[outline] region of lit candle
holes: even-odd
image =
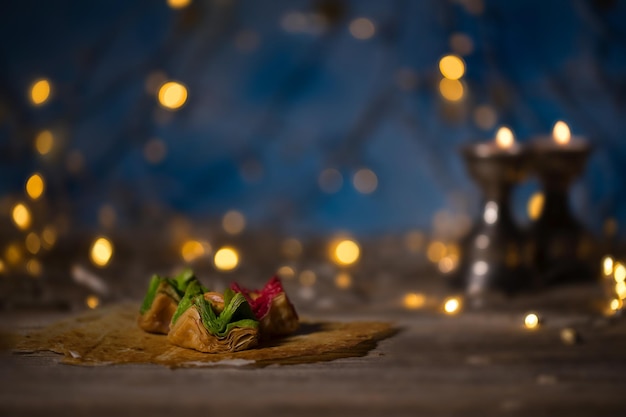
[[[553,152],[564,152],[575,151],[573,152],[588,151],[589,146],[586,140],[581,137],[572,135],[570,128],[564,121],[557,121],[553,127],[551,135],[538,136],[534,141],[533,147],[536,151]]]

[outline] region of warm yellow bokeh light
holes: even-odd
[[[43,269],[41,264],[38,260],[33,258],[29,260],[26,264],[26,269],[29,274],[34,277],[39,277],[41,274]]]
[[[444,243],[439,241],[433,241],[428,245],[427,252],[427,256],[430,261],[434,263],[438,263],[446,254],[447,249]]]
[[[341,289],[347,289],[351,287],[352,283],[352,279],[351,275],[345,272],[339,272],[335,277],[335,286]]]
[[[440,93],[444,99],[454,102],[458,101],[462,99],[464,94],[464,88],[462,83],[458,80],[454,80],[446,78],[443,78],[440,82],[439,87]]]
[[[310,270],[305,270],[300,273],[299,278],[300,284],[306,287],[309,287],[314,285],[317,279],[317,276],[314,271]]]
[[[45,183],[42,176],[38,173],[34,173],[26,182],[26,191],[28,195],[31,199],[36,200],[43,194],[45,187]]]
[[[293,268],[289,266],[286,265],[281,267],[277,270],[277,274],[280,278],[285,279],[291,279],[295,276],[295,272]]]
[[[35,141],[35,148],[38,153],[42,155],[46,155],[52,150],[54,143],[54,138],[52,132],[48,130],[43,130],[36,136]]]
[[[94,295],[89,295],[91,296],[86,297],[85,302],[87,306],[91,309],[95,309],[99,306],[100,302],[99,298],[98,297]]]
[[[616,282],[624,282],[626,279],[626,268],[622,263],[618,262],[615,264],[614,271],[614,278]]]
[[[40,105],[46,102],[50,96],[51,88],[49,81],[46,79],[39,79],[32,84],[30,91],[30,96],[31,102],[35,105]]]
[[[4,261],[3,262],[0,258],[0,273],[4,273],[6,271],[6,267]]]
[[[6,260],[9,265],[16,265],[22,261],[23,255],[21,247],[14,243],[12,243],[6,247],[5,251],[4,256]]]
[[[535,192],[528,201],[527,206],[527,211],[528,217],[532,220],[537,220],[541,215],[543,209],[544,203],[545,198],[543,192]]]
[[[32,254],[37,254],[39,251],[41,247],[41,242],[39,237],[36,233],[32,232],[30,232],[26,237],[25,242],[25,246],[28,251]]]
[[[457,264],[457,256],[449,255],[448,255],[444,257],[438,262],[438,268],[441,273],[446,274],[451,272],[456,268]]]
[[[614,312],[619,310],[622,308],[623,304],[621,300],[619,299],[612,299],[609,304],[609,306],[610,310],[614,311]]]
[[[442,58],[439,62],[439,68],[442,75],[447,79],[453,80],[457,80],[461,78],[465,73],[465,64],[463,60],[459,57],[454,55],[447,55]]]
[[[203,245],[201,242],[194,240],[189,240],[184,243],[181,248],[181,255],[183,259],[187,262],[191,262],[205,254],[205,250]]]
[[[528,329],[534,329],[538,327],[539,325],[539,318],[537,314],[534,313],[530,313],[525,316],[524,322],[524,326]]]
[[[354,263],[359,259],[360,255],[360,247],[356,242],[352,240],[347,239],[338,242],[334,247],[332,259],[338,264],[341,265],[350,265]]]
[[[615,286],[615,292],[621,300],[622,299],[626,299],[626,282],[622,281],[618,282],[617,282]]]
[[[452,297],[445,300],[443,308],[445,313],[450,315],[454,315],[460,311],[461,303],[459,299],[457,298]]]
[[[167,0],[167,5],[173,9],[180,9],[188,6],[191,2],[191,0]]]
[[[553,128],[553,137],[556,142],[561,145],[564,145],[570,142],[571,137],[571,133],[569,127],[565,122],[561,121],[557,121]]]
[[[22,203],[17,203],[12,210],[12,218],[17,227],[24,230],[30,227],[31,223],[31,214],[27,206]]]
[[[179,108],[184,105],[187,99],[187,88],[183,85],[177,82],[171,81],[162,85],[159,90],[158,94],[158,98],[159,102],[163,107],[174,110]]]
[[[241,212],[235,210],[231,210],[226,213],[223,218],[222,222],[222,226],[225,231],[229,234],[234,235],[240,234],[244,229],[246,224],[246,220],[244,216]]]
[[[284,255],[290,258],[296,258],[301,255],[303,248],[301,243],[298,239],[294,238],[289,238],[284,240],[281,246],[281,250]]]
[[[42,232],[41,236],[42,246],[46,249],[50,249],[55,243],[57,238],[57,234],[56,230],[54,226],[48,225],[50,226],[46,226]]]
[[[225,271],[229,271],[234,269],[238,266],[239,260],[239,256],[237,252],[234,248],[230,247],[223,247],[216,252],[214,256],[214,264],[217,269]]]
[[[113,246],[110,240],[105,237],[98,237],[93,243],[91,247],[90,253],[90,257],[93,264],[99,267],[105,267],[109,263],[111,258],[113,254]]]
[[[512,147],[515,141],[514,135],[510,128],[504,126],[499,128],[496,134],[496,143],[498,147],[503,149],[507,149]]]
[[[603,272],[605,276],[610,276],[613,272],[614,265],[614,261],[612,257],[608,256],[607,256],[605,257],[604,257],[602,262]]]
[[[412,310],[422,308],[425,304],[426,298],[423,294],[419,293],[407,293],[403,299],[403,306],[407,309]]]

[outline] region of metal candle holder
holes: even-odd
[[[462,147],[461,152],[468,172],[482,190],[483,200],[480,215],[469,233],[461,242],[462,255],[460,265],[452,281],[452,285],[464,289],[469,296],[480,298],[493,290],[497,292],[512,293],[523,287],[528,274],[525,264],[526,255],[524,235],[516,225],[512,218],[509,201],[512,188],[523,180],[527,175],[528,169],[527,152],[517,144],[505,149],[500,148],[494,143],[478,143]]]
[[[592,237],[572,215],[569,205],[569,189],[571,184],[584,170],[591,148],[587,143],[573,137],[571,142],[565,145],[557,145],[549,138],[538,138],[531,144],[532,166],[542,185],[544,196],[544,204],[540,215],[531,228],[531,233],[534,250],[533,262],[535,271],[534,278],[534,286],[540,288],[552,285],[592,280],[594,276],[590,263],[592,248]]]

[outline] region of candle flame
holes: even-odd
[[[507,149],[513,146],[515,140],[512,130],[507,127],[500,127],[496,135],[496,142],[497,146],[503,149]]]
[[[553,137],[556,142],[560,145],[565,145],[570,142],[571,137],[571,133],[569,127],[565,122],[561,121],[557,121],[554,126],[553,131]]]

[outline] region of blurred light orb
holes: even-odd
[[[458,80],[443,78],[440,82],[439,86],[440,92],[443,98],[449,101],[454,102],[460,101],[463,97],[464,93],[464,88],[462,83]]]
[[[240,212],[236,210],[229,210],[223,217],[222,222],[222,226],[226,233],[233,235],[237,235],[241,233],[244,229],[246,224],[246,220],[244,215]]]
[[[38,260],[33,258],[29,260],[26,264],[26,269],[29,274],[34,277],[39,277],[41,274],[43,269],[41,264]]]
[[[286,265],[281,267],[277,270],[277,274],[280,278],[285,279],[291,279],[295,276],[295,272],[293,268],[289,266]]]
[[[623,305],[622,301],[619,299],[612,299],[609,304],[609,307],[611,311],[615,312],[621,309]]]
[[[504,126],[499,128],[496,134],[496,143],[499,148],[506,149],[511,148],[515,142],[515,138],[513,133],[511,129]]]
[[[605,256],[603,259],[602,264],[603,268],[603,272],[605,276],[610,276],[613,272],[614,265],[614,261],[612,257],[610,256]]]
[[[561,121],[557,121],[553,128],[553,137],[556,142],[561,145],[564,145],[570,142],[571,134],[569,126],[565,122]]]
[[[351,275],[345,272],[339,272],[335,277],[335,284],[337,288],[343,289],[347,289],[351,287],[352,283],[352,279]]]
[[[463,60],[459,57],[454,55],[448,55],[441,58],[439,62],[439,68],[441,73],[446,79],[453,80],[459,80],[465,73],[465,64]]]
[[[183,259],[187,262],[191,262],[201,257],[205,254],[205,250],[203,245],[201,242],[194,240],[188,240],[182,245],[181,250],[181,255]]]
[[[284,256],[291,258],[296,258],[300,256],[302,252],[303,248],[301,243],[298,239],[294,238],[289,238],[284,240],[281,246],[281,250]]]
[[[482,105],[477,107],[474,111],[473,115],[474,123],[480,128],[484,130],[488,130],[492,129],[495,125],[497,121],[497,115],[495,110],[490,106],[486,105]]]
[[[113,254],[113,246],[110,240],[105,237],[98,237],[93,243],[91,247],[90,254],[90,258],[93,264],[98,267],[103,267],[107,266],[111,259]]]
[[[47,130],[42,130],[44,131],[39,132],[35,139],[35,148],[37,152],[41,155],[47,155],[52,149],[54,145],[54,137],[51,131]]]
[[[160,87],[158,94],[158,99],[160,104],[164,107],[171,110],[175,110],[179,108],[185,104],[188,95],[186,87],[180,83],[173,81],[169,81],[171,82],[167,82]]]
[[[377,189],[378,183],[378,179],[376,175],[372,170],[364,168],[359,170],[354,174],[353,179],[353,186],[359,193],[364,194],[369,194],[373,192]]]
[[[16,265],[22,261],[23,255],[22,251],[20,246],[14,243],[9,244],[5,250],[4,256],[6,260],[9,265]]]
[[[626,279],[626,268],[622,263],[618,262],[616,262],[614,268],[614,278],[616,282],[624,282]]]
[[[21,203],[16,203],[12,210],[12,217],[13,221],[18,228],[22,230],[26,230],[30,227],[32,219],[31,218],[31,214],[29,210],[25,204]]]
[[[543,192],[535,192],[530,198],[527,205],[527,211],[528,217],[532,220],[537,220],[541,215],[543,209],[545,198]]]
[[[343,178],[341,173],[336,169],[332,168],[328,168],[321,172],[318,178],[318,184],[321,190],[326,193],[330,194],[338,192],[341,188],[343,184]]]
[[[167,0],[167,4],[170,8],[175,9],[179,9],[187,7],[191,2],[191,0]]]
[[[443,306],[445,314],[452,315],[457,314],[460,310],[461,304],[459,299],[454,297],[450,297],[452,298],[449,298],[444,301],[444,306]]]
[[[350,265],[355,263],[359,259],[360,255],[360,248],[358,244],[354,241],[349,239],[339,241],[334,247],[333,254],[333,259],[337,264],[342,265]]]
[[[301,284],[302,285],[306,287],[310,287],[314,285],[316,281],[317,277],[314,271],[310,270],[305,270],[301,272],[299,276],[299,280]]]
[[[626,282],[622,281],[618,282],[617,282],[615,286],[615,291],[616,293],[620,299],[626,299]]]
[[[30,176],[26,183],[26,191],[28,195],[31,199],[36,200],[42,195],[44,191],[45,185],[44,181],[42,177],[39,173],[35,173]]]
[[[4,273],[6,271],[6,267],[4,261],[0,259],[0,273]]]
[[[39,79],[34,82],[31,87],[30,92],[30,98],[32,103],[36,106],[42,105],[47,101],[49,97],[51,92],[51,88],[50,83],[47,79]]]
[[[474,48],[474,43],[471,37],[464,33],[457,32],[452,34],[449,39],[449,45],[452,50],[458,54],[463,56],[469,55],[473,52]]]
[[[447,249],[444,243],[440,241],[433,241],[428,245],[427,252],[427,256],[429,260],[433,263],[438,263],[446,254]]]
[[[403,298],[403,305],[406,309],[413,310],[419,309],[423,307],[426,302],[426,298],[424,294],[418,293],[407,293]]]
[[[369,18],[360,17],[352,20],[349,26],[349,30],[352,36],[356,39],[363,40],[367,40],[374,36],[376,29],[374,24]]]
[[[25,242],[25,246],[28,252],[29,252],[34,255],[38,253],[40,251],[41,247],[41,242],[39,237],[36,233],[32,232],[30,232],[26,237]]]
[[[45,227],[41,234],[41,237],[42,245],[45,249],[49,249],[53,247],[56,241],[57,235],[57,233],[55,227],[50,225]]]
[[[230,247],[222,247],[215,253],[214,258],[214,264],[217,269],[224,271],[230,271],[234,269],[238,266],[239,262],[239,257],[238,253],[234,248]]]
[[[91,296],[86,297],[85,302],[88,308],[92,309],[96,309],[99,306],[100,302],[99,298],[98,297],[94,295],[89,295]]]
[[[538,315],[534,313],[530,313],[525,316],[524,321],[524,326],[528,329],[534,329],[538,327],[540,321]]]
[[[446,274],[452,272],[456,267],[457,262],[455,257],[449,255],[444,257],[440,260],[438,264],[438,268],[441,273]]]

